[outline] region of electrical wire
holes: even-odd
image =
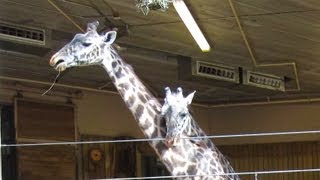
[[[31,143],[11,144],[2,144],[1,147],[21,147],[36,146],[40,146],[61,145],[75,145],[88,144],[119,143],[140,142],[161,141],[167,140],[164,138],[151,138],[153,139],[147,138],[142,138],[140,139],[135,139],[115,140],[110,140],[90,141],[85,141],[57,142],[37,143]],[[309,131],[297,131],[281,132],[261,133],[240,134],[228,135],[214,135],[208,136],[188,137],[181,137],[181,139],[212,139],[229,138],[250,137],[272,136],[287,135],[291,135],[312,134],[320,134],[320,130],[313,130]]]
[[[93,180],[130,180],[149,179],[158,179],[175,178],[202,177],[219,176],[238,175],[254,175],[257,180],[258,175],[275,174],[293,173],[312,172],[320,172],[320,168],[315,168],[317,169],[301,169],[283,170],[264,171],[251,171],[245,172],[231,173],[219,174],[201,175],[184,175],[166,176],[159,176],[141,177],[137,177],[119,178],[114,178],[96,179],[90,179]]]

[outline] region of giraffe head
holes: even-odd
[[[94,65],[102,63],[103,60],[107,58],[112,59],[111,44],[115,41],[116,37],[116,31],[110,31],[101,36],[97,32],[97,27],[100,23],[98,21],[88,24],[86,33],[80,33],[75,35],[71,42],[67,44],[50,58],[50,65],[53,66],[56,70],[63,71],[69,67],[82,66]]]
[[[182,90],[179,86],[176,93],[172,93],[170,89],[168,87],[164,90],[166,90],[166,98],[164,99],[164,103],[161,110],[161,114],[165,117],[167,130],[166,138],[167,138],[168,145],[174,145],[178,139],[177,138],[182,135],[183,132],[189,133],[191,124],[190,119],[190,114],[188,108],[188,107],[191,103],[195,92],[191,93],[187,97],[183,97]],[[184,130],[188,129],[188,131],[187,132]]]
[[[172,93],[169,87],[167,87],[165,88],[166,94],[166,98],[164,99],[164,103],[161,111],[162,115],[166,116],[170,119],[177,118],[183,119],[189,112],[188,107],[191,103],[195,93],[195,91],[191,93],[186,97],[183,97],[182,90],[180,87],[178,88],[176,93]]]

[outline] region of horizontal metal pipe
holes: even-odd
[[[21,92],[27,92],[35,94],[39,94],[40,95],[44,93],[38,88],[34,88],[21,85],[6,85],[8,84],[2,85],[0,82],[1,87],[0,88],[1,89],[12,91]],[[58,96],[62,97],[79,99],[83,96],[82,95],[81,93],[70,93],[59,91],[55,91],[54,94],[54,96]],[[51,94],[47,94],[46,96],[50,95]]]
[[[88,91],[101,93],[118,94],[117,92],[105,90],[102,90],[91,88],[81,86],[69,85],[57,83],[56,82],[55,86],[60,87],[75,89]],[[51,86],[52,82],[47,82],[35,80],[32,80],[20,78],[10,77],[4,76],[0,76],[0,79],[5,80],[15,81],[22,82],[38,84]]]
[[[302,103],[319,102],[320,100],[320,98],[303,98],[305,99],[301,99],[283,100],[278,100],[270,101],[270,100],[259,102],[253,102],[235,103],[220,104],[216,105],[209,105],[208,108],[212,108],[227,107],[232,107],[245,106],[262,105],[266,105],[283,104],[298,103]]]
[[[305,98],[301,99],[285,100],[271,100],[268,97],[266,101],[258,102],[253,102],[233,103],[228,103],[215,105],[211,105],[199,103],[192,103],[192,106],[206,108],[212,108],[231,107],[243,106],[264,105],[281,104],[298,103],[302,103],[319,102],[320,98]],[[81,86],[69,85],[57,83],[56,82],[55,86],[60,87],[75,89],[87,91],[91,92],[102,93],[114,94],[119,95],[118,92],[114,91],[105,90],[101,90],[93,88],[85,87]],[[5,80],[22,82],[46,85],[50,86],[53,82],[48,82],[42,81],[19,78],[4,76],[0,76],[0,80]],[[162,98],[158,100],[162,101]]]

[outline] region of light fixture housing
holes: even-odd
[[[209,44],[203,34],[193,17],[190,12],[188,8],[183,0],[173,0],[173,5],[175,8],[180,17],[197,43],[200,48],[203,52],[209,52],[211,48]]]

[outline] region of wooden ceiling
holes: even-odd
[[[197,89],[196,102],[201,103],[212,104],[245,101],[259,101],[269,99],[286,99],[320,96],[320,0],[314,0],[185,0],[188,6],[212,47],[212,51],[208,53],[202,53],[175,11],[172,5],[167,12],[152,11],[146,16],[136,10],[134,0],[50,0],[73,20],[76,24],[85,29],[87,23],[96,20],[100,21],[102,31],[111,27],[117,27],[121,33],[116,42],[123,48],[120,53],[133,67],[139,76],[157,96],[162,97],[165,86],[176,87],[181,86],[187,92]],[[0,77],[11,77],[51,82],[57,73],[48,64],[49,56],[71,39],[73,35],[82,31],[46,0],[0,0],[0,22],[6,22],[44,29],[51,33],[48,47],[50,51],[43,55],[32,55],[20,52],[21,46],[17,45],[12,51],[7,51],[4,44],[0,44]],[[280,76],[286,76],[289,80],[286,84],[287,92],[281,92],[217,81],[208,79],[188,80],[179,80],[177,55],[189,56],[194,60],[200,60],[237,67]],[[63,75],[59,83],[93,88],[97,89],[102,87],[109,90],[114,90],[109,79],[100,67],[75,68]],[[238,23],[237,18],[241,24],[242,33]],[[274,64],[271,66],[260,66],[265,64]],[[230,5],[234,5],[235,13],[232,9]],[[37,51],[37,47],[30,50]],[[121,18],[113,18],[117,15]],[[246,38],[248,44],[244,43]],[[26,48],[25,44],[22,48]]]

